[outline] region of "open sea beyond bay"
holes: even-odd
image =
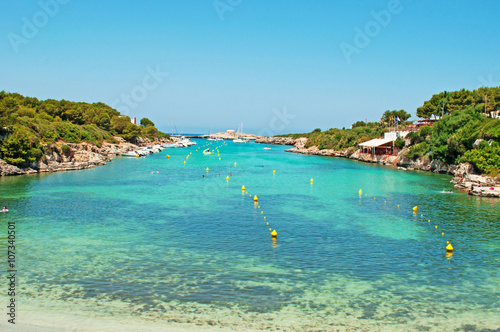
[[[311,331],[362,330],[402,330],[435,331],[500,329],[500,203],[498,199],[469,196],[454,189],[449,175],[405,171],[343,159],[284,153],[285,147],[272,145],[270,151],[256,143],[213,142],[210,147],[219,146],[220,155],[203,156],[202,150],[207,141],[197,140],[198,146],[182,149],[171,149],[139,159],[118,157],[106,166],[74,172],[0,178],[0,205],[6,205],[11,212],[0,214],[0,246],[3,266],[7,269],[7,223],[16,221],[16,265],[17,269],[16,322],[28,330],[39,328],[66,330],[144,330],[199,329]],[[0,308],[8,305],[7,282],[1,282]],[[10,328],[4,312],[0,328]],[[447,240],[455,247],[452,255],[446,251]],[[271,238],[270,229],[278,231],[277,240]],[[412,212],[413,206],[418,206],[417,215]]]

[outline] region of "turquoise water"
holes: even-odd
[[[0,205],[7,205],[10,212],[0,216],[0,244],[4,256],[8,221],[16,221],[17,248],[19,320],[33,325],[36,318],[51,314],[51,325],[72,329],[65,317],[74,316],[89,320],[109,318],[169,326],[240,329],[319,330],[483,330],[500,328],[500,200],[472,197],[459,192],[443,195],[442,190],[454,190],[447,175],[399,171],[393,168],[340,159],[284,153],[285,147],[274,146],[268,151],[261,145],[218,142],[221,155],[203,156],[201,147],[208,142],[200,140],[198,147],[165,150],[161,153],[143,158],[117,158],[106,166],[80,171],[0,179]],[[447,240],[456,248],[452,255],[446,253]],[[272,240],[269,228],[278,232],[277,240]],[[418,214],[412,214],[412,206],[418,206]],[[254,205],[253,195],[258,195],[259,203]]]

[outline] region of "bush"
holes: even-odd
[[[422,157],[429,152],[430,148],[428,143],[426,142],[422,142],[420,143],[415,145],[411,147],[410,148],[407,157],[413,160],[415,160]]]
[[[61,151],[65,156],[69,156],[70,155],[72,150],[70,146],[66,145],[62,145],[61,147]]]
[[[401,139],[403,138],[398,137],[395,141],[394,144],[396,147],[397,148],[400,150],[404,148],[406,144],[405,140]]]
[[[459,162],[468,162],[475,166],[479,171],[485,174],[495,175],[499,173],[500,169],[500,144],[494,141],[492,142],[491,147],[487,142],[483,141],[479,145],[477,149],[470,150],[465,152],[464,156],[460,158]]]
[[[30,141],[30,136],[29,132],[22,128],[14,128],[12,135],[5,139],[0,141],[0,151],[4,160],[8,163],[13,165],[20,166],[26,163],[32,162],[36,161],[36,157],[32,154],[36,154],[36,148],[38,148],[37,144]]]

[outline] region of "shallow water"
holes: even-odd
[[[408,172],[349,160],[284,153],[285,147],[274,146],[268,151],[264,145],[221,143],[220,155],[204,156],[201,148],[207,141],[198,141],[200,148],[172,149],[144,158],[117,158],[106,166],[81,171],[0,179],[0,205],[7,205],[10,212],[0,216],[0,247],[6,253],[7,221],[16,221],[19,319],[45,312],[55,315],[55,326],[73,328],[64,317],[71,315],[90,320],[109,317],[137,322],[146,321],[167,326],[175,323],[184,326],[295,330],[483,330],[500,328],[500,202],[496,199],[474,197],[458,192],[444,195],[443,190],[454,190],[449,176],[420,172]],[[448,240],[455,248],[452,255],[445,253]],[[276,241],[271,240],[269,228],[279,232]],[[412,214],[412,206],[418,206],[418,214]],[[259,203],[254,205],[253,195],[258,195]],[[0,300],[7,303],[4,293]]]

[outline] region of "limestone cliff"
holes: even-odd
[[[22,167],[11,165],[0,159],[0,176],[28,174],[46,172],[52,172],[76,170],[85,169],[103,165],[112,160],[113,157],[138,148],[138,146],[125,142],[121,142],[117,144],[105,143],[100,147],[87,143],[68,143],[60,142],[57,144],[46,145],[44,148],[45,155],[38,161]],[[63,145],[68,145],[71,149],[65,153],[62,148]]]

